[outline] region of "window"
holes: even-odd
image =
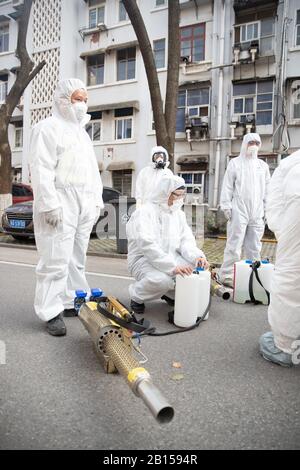
[[[101,122],[100,120],[94,121],[95,120],[91,121],[87,124],[86,129],[90,137],[93,142],[99,142],[101,139]]]
[[[257,22],[255,23],[249,23],[241,26],[241,36],[240,40],[241,42],[245,42],[253,40],[258,39],[258,37],[259,23]]]
[[[202,88],[198,87],[200,88],[184,89],[179,90],[178,97],[177,113],[176,124],[176,132],[185,132],[186,118],[190,117],[199,118],[208,118],[209,114],[209,88]]]
[[[181,43],[181,57],[189,57],[189,61],[193,62],[198,61],[203,61],[205,57],[205,23],[201,23],[193,26],[185,27],[180,29]]]
[[[123,49],[117,51],[117,80],[119,81],[133,79],[135,78],[135,74],[136,52],[136,47],[131,48]]]
[[[88,82],[88,86],[93,86],[101,84],[105,83],[104,82],[104,54],[99,54],[97,55],[88,57],[87,60]]]
[[[7,52],[9,49],[9,25],[7,24],[3,25],[0,25],[0,53],[5,52]]]
[[[160,39],[162,40],[158,40],[154,41],[154,56],[156,67],[157,69],[164,68],[165,66],[165,39]]]
[[[296,15],[296,46],[300,46],[300,10],[297,10]]]
[[[268,17],[270,18],[265,18],[259,21],[246,23],[235,27],[235,44],[240,43],[242,50],[249,49],[252,41],[259,44],[259,50],[260,56],[274,51],[275,22],[274,17]]]
[[[185,181],[186,186],[187,190],[187,193],[193,193],[193,189],[196,187],[200,187],[201,189],[202,195],[203,193],[204,177],[204,173],[198,172],[181,172],[183,173],[179,173],[179,176],[183,178]]]
[[[133,116],[133,108],[124,108],[122,109],[116,109],[115,112],[115,140],[118,140],[131,139],[132,137],[133,118],[130,116]]]
[[[6,75],[2,75],[4,76],[0,76],[0,103],[3,103],[5,100],[7,95],[8,81],[8,76]]]
[[[119,2],[119,21],[127,21],[128,19],[128,15],[122,0],[120,1]]]
[[[131,197],[132,177],[132,170],[117,170],[112,172],[112,174],[113,188],[117,190],[125,196]]]
[[[166,0],[156,0],[156,7],[165,5],[166,4]]]
[[[272,124],[273,87],[273,81],[263,81],[261,82],[254,82],[235,84],[233,86],[233,110],[234,114],[239,116],[239,120],[244,123],[247,122],[248,115],[256,117],[256,125],[268,125]]]
[[[94,28],[100,23],[104,23],[105,13],[105,6],[100,4],[102,3],[98,0],[89,0],[89,26],[90,28]]]
[[[21,126],[16,126],[15,131],[15,148],[22,148],[23,146],[23,127]]]
[[[292,110],[291,115],[292,119],[299,119],[300,121],[300,79],[296,80],[294,80],[291,85],[291,93],[292,91],[291,102]]]

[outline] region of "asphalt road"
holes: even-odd
[[[258,353],[258,337],[267,330],[267,307],[233,304],[214,298],[212,302],[210,318],[195,330],[182,334],[157,338],[147,337],[142,340],[143,351],[149,359],[147,367],[155,383],[175,408],[175,417],[171,423],[164,425],[158,424],[140,399],[136,398],[119,375],[106,375],[97,360],[89,336],[77,318],[66,318],[68,333],[66,337],[54,338],[45,332],[43,323],[35,316],[32,305],[34,292],[36,253],[32,251],[0,248],[0,288],[1,292],[0,339],[6,347],[6,364],[0,365],[0,449],[99,449],[103,450],[170,449],[300,449],[300,368],[286,369],[264,361]],[[127,277],[125,261],[90,257],[87,266],[88,276],[91,286],[99,287],[128,304],[127,289],[130,281]],[[148,305],[146,315],[159,330],[170,329],[167,320],[168,306],[160,301]],[[181,363],[182,369],[174,369],[173,361]]]

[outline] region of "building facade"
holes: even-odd
[[[254,130],[262,136],[261,156],[273,171],[280,159],[300,147],[300,4],[299,0],[181,0],[180,28],[181,54],[175,152],[175,171],[186,179],[190,202],[206,204],[216,224],[221,184],[229,159],[238,155],[243,135]],[[29,182],[27,161],[31,126],[51,113],[52,96],[58,80],[73,76],[81,79],[87,84],[89,95],[89,113],[93,116],[87,129],[93,141],[103,182],[128,195],[134,195],[136,175],[149,162],[151,149],[156,143],[150,96],[143,62],[136,37],[122,2],[117,0],[34,0],[27,40],[29,51],[36,63],[45,58],[47,64],[26,90],[12,118],[9,133],[13,156],[14,177]],[[16,19],[22,8],[22,0],[0,0],[0,104],[13,83],[18,62],[14,55],[17,37]],[[152,43],[162,95],[164,98],[167,78],[168,22],[168,0],[137,0]]]

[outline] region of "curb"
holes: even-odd
[[[127,259],[127,254],[110,253],[88,251],[86,256],[92,256],[101,257],[112,258]],[[25,245],[17,244],[12,244],[8,243],[0,242],[0,247],[6,247],[20,249],[33,250],[37,251],[37,250],[36,246]]]

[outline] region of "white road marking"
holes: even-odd
[[[85,275],[100,277],[112,278],[126,280],[133,280],[135,279],[129,276],[123,276],[110,274],[102,273],[91,272],[87,271]],[[0,264],[20,267],[25,267],[34,268],[37,266],[33,264],[31,264],[14,262],[2,261],[0,259]]]

